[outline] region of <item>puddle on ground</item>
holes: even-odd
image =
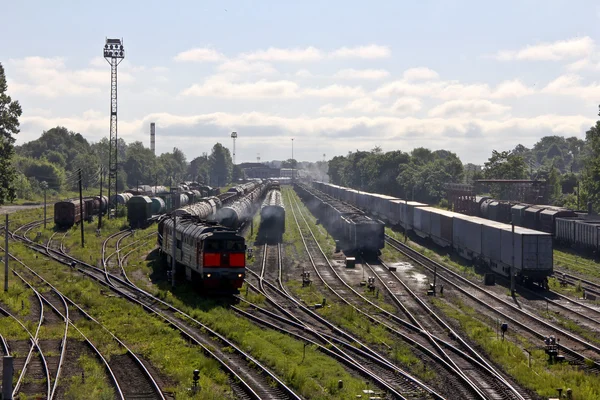
[[[396,271],[406,275],[415,280],[419,283],[427,284],[429,282],[429,278],[425,274],[415,271],[414,267],[411,263],[407,262],[397,262],[388,264],[388,266],[397,268]]]

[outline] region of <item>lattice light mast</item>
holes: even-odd
[[[231,133],[231,137],[233,141],[233,160],[233,165],[237,164],[236,163],[235,158],[236,154],[236,150],[235,146],[236,140],[238,136],[237,131],[236,133],[235,131]]]
[[[111,191],[114,185],[114,194],[116,197],[117,191],[118,152],[118,144],[117,125],[118,121],[117,110],[117,67],[124,58],[125,54],[122,39],[107,39],[104,48],[104,57],[111,67],[110,126],[109,155],[109,170],[108,191],[109,205],[111,200]],[[115,201],[115,215],[117,215],[117,201]],[[108,214],[110,219],[110,211]]]

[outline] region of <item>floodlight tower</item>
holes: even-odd
[[[235,131],[231,133],[231,137],[233,141],[233,163],[235,166],[235,157],[236,153],[235,148],[235,143],[238,136],[237,131],[236,133]]]
[[[107,39],[104,48],[104,57],[111,67],[110,125],[109,156],[109,172],[108,191],[109,205],[111,200],[111,191],[114,181],[114,194],[117,195],[118,150],[117,121],[118,123],[117,110],[117,67],[124,58],[125,54],[122,39]],[[117,210],[117,203],[115,200],[115,217]],[[110,219],[110,211],[108,214]]]

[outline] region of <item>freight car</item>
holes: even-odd
[[[276,243],[281,242],[285,229],[285,210],[281,193],[277,185],[277,188],[269,190],[262,204],[260,213],[261,219],[257,238],[259,242]]]
[[[150,223],[152,216],[152,205],[153,203],[149,196],[134,196],[127,202],[127,216],[129,224],[131,228],[141,228],[146,227]]]
[[[254,189],[249,193],[238,198],[238,200],[226,206],[223,206],[217,213],[215,217],[216,221],[225,226],[234,229],[239,229],[248,220],[254,215],[259,202],[263,197],[267,187],[267,182],[260,182],[256,185],[253,185]],[[245,189],[239,188],[243,191]]]
[[[186,206],[173,211],[172,215],[177,216],[194,216],[202,220],[206,220],[215,214],[220,209],[222,205],[218,197],[214,196],[212,197],[200,199],[197,203]]]
[[[159,238],[158,242],[161,253],[165,255],[170,265],[173,255],[177,264],[175,273],[185,272],[186,279],[193,282],[204,293],[237,293],[242,285],[245,277],[245,258],[246,247],[244,238],[238,235],[235,231],[215,223],[203,221],[193,217],[166,217],[161,220],[158,226],[159,232]],[[175,239],[175,248],[173,248],[173,239]]]
[[[381,221],[373,219],[360,210],[317,190],[301,184],[296,184],[294,187],[299,196],[323,224],[333,237],[337,238],[344,251],[348,253],[361,253],[366,256],[379,255],[381,249],[385,247],[384,230],[385,226]]]
[[[54,208],[54,220],[57,227],[64,228],[69,228],[81,221],[81,215],[85,221],[91,221],[93,217],[107,211],[108,199],[106,196],[97,196],[93,197],[84,197],[80,207],[80,200],[68,200],[55,203]]]
[[[360,192],[338,186],[315,181],[314,186],[320,188],[344,201],[357,203],[369,213],[378,215],[396,225],[401,225],[421,237],[429,239],[440,246],[452,249],[462,257],[475,263],[484,266],[501,275],[510,276],[511,266],[514,266],[515,275],[519,281],[535,282],[543,286],[547,286],[547,277],[553,273],[553,249],[552,236],[548,233],[516,226],[513,231],[511,225],[474,216],[470,216],[429,207],[427,205],[370,193]],[[479,198],[480,205],[487,204],[485,213],[506,220],[507,206],[500,202],[496,205],[486,199]],[[531,209],[529,215],[521,211],[524,219],[528,218],[536,221],[537,215],[543,210]],[[404,209],[398,208],[403,205]]]

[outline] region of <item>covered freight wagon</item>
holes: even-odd
[[[81,221],[81,212],[80,203],[77,199],[77,201],[62,201],[55,203],[54,208],[54,220],[56,225],[61,228],[68,228]],[[83,218],[86,218],[85,213],[85,205],[83,211]]]
[[[457,213],[445,210],[438,209],[430,207],[418,207],[413,210],[413,229],[418,236],[429,238],[435,243],[443,247],[448,247],[452,246],[453,238],[453,218]]]
[[[152,216],[152,200],[147,196],[134,196],[127,202],[127,216],[129,224],[133,228],[140,228],[146,226]]]

